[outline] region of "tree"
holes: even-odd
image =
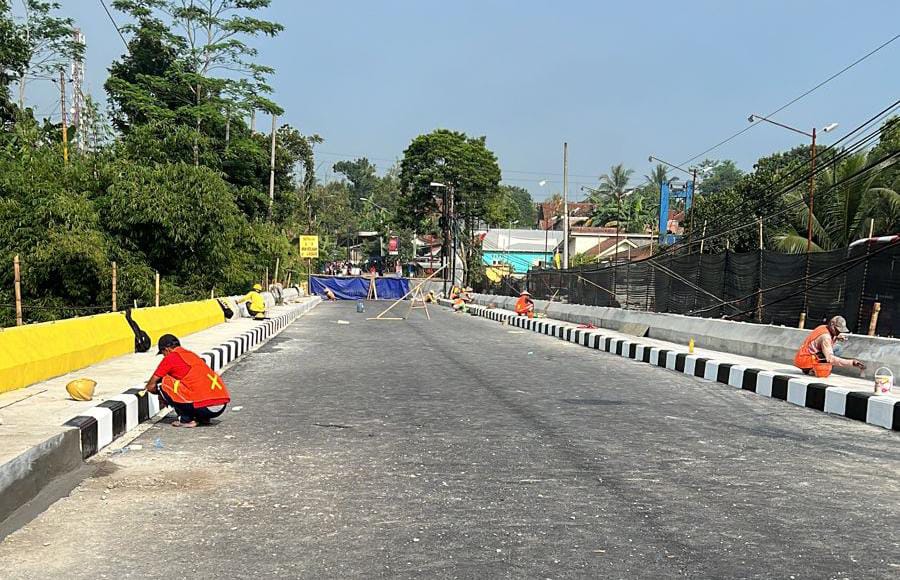
[[[487,149],[485,137],[471,138],[460,132],[440,129],[429,134],[416,137],[405,151],[400,168],[400,216],[408,225],[415,226],[425,223],[439,209],[436,197],[442,191],[429,185],[433,182],[438,182],[453,188],[458,214],[467,218],[483,218],[489,201],[499,194],[500,169],[494,153]]]
[[[460,229],[460,240],[471,240],[476,219],[484,219],[491,204],[499,194],[500,169],[495,154],[487,148],[485,137],[472,138],[461,132],[440,129],[428,134],[416,137],[405,151],[400,166],[400,191],[397,211],[398,219],[402,225],[418,232],[433,232],[439,213],[438,199],[443,199],[445,191],[453,190],[456,224]],[[482,265],[474,262],[474,252],[471,244],[463,243],[469,271]],[[447,186],[440,189],[430,186],[433,181]]]
[[[668,170],[667,166],[659,162],[651,171],[650,175],[644,175],[645,179],[648,183],[645,187],[658,195],[661,190],[662,184],[668,181]]]
[[[501,188],[503,194],[509,196],[518,208],[518,221],[524,226],[531,227],[537,220],[537,213],[535,203],[527,189],[517,186],[503,185]]]
[[[266,78],[274,72],[272,68],[253,62],[258,51],[246,43],[245,38],[259,36],[274,37],[284,29],[280,24],[256,18],[251,14],[268,6],[271,0],[196,0],[186,3],[179,0],[116,0],[112,5],[133,17],[139,24],[126,26],[127,30],[134,32],[143,31],[148,42],[169,50],[174,58],[166,67],[164,75],[154,77],[138,76],[130,84],[124,76],[119,76],[118,91],[132,100],[139,99],[145,107],[153,107],[144,97],[158,87],[168,94],[177,93],[181,104],[174,110],[181,121],[190,120],[194,131],[193,158],[195,166],[200,164],[200,141],[205,125],[225,125],[234,110],[260,109],[278,115],[283,110],[264,96],[272,92]]]
[[[625,168],[623,164],[618,164],[611,167],[610,173],[601,175],[598,187],[588,196],[588,200],[597,206],[588,223],[594,225],[598,224],[603,225],[610,221],[620,222],[623,217],[620,213],[622,199],[625,195],[633,170]],[[611,202],[615,204],[612,208],[614,219],[609,220],[610,206]]]
[[[21,76],[28,66],[28,44],[10,17],[10,6],[8,0],[0,0],[0,129],[5,128],[14,120],[16,116],[14,108],[9,99],[9,86],[12,80]]]
[[[18,75],[19,108],[24,110],[26,89],[29,78],[33,76],[42,76],[46,78],[54,78],[59,71],[66,69],[71,61],[83,58],[85,45],[74,37],[74,22],[72,18],[54,16],[53,12],[60,8],[59,3],[34,0],[23,0],[25,18],[21,28],[27,48],[28,62]]]
[[[350,201],[353,208],[358,209],[362,208],[364,203],[361,198],[369,199],[373,194],[377,186],[379,180],[376,173],[376,167],[367,158],[363,157],[352,161],[340,161],[334,164],[332,169],[337,173],[341,173],[349,180],[351,192],[353,197]]]
[[[698,165],[698,173],[703,176],[702,180],[698,186],[698,195],[712,194],[730,190],[734,188],[738,183],[743,175],[743,173],[735,164],[732,160],[712,161],[707,159]]]
[[[718,252],[729,248],[735,251],[746,252],[758,249],[758,230],[747,226],[762,216],[766,231],[770,234],[784,227],[787,222],[786,206],[788,201],[782,193],[785,188],[799,179],[807,172],[810,162],[810,147],[798,146],[788,151],[776,153],[759,159],[754,165],[754,170],[737,178],[731,187],[722,189],[716,186],[715,179],[708,187],[709,180],[703,182],[700,195],[696,197],[692,210],[693,216],[686,220],[686,235],[690,235],[690,224],[696,229],[692,238],[697,239],[702,235],[706,223],[708,238],[704,244],[705,251]],[[722,172],[732,173],[726,162]]]
[[[823,185],[814,205],[812,222],[813,234],[812,251],[825,251],[844,248],[857,239],[868,237],[869,218],[878,218],[882,227],[893,227],[884,220],[892,216],[875,210],[879,208],[900,208],[900,193],[890,188],[878,186],[879,172],[873,171],[860,178],[851,179],[868,167],[871,155],[860,153],[846,158],[839,162],[836,167],[827,167],[820,181]],[[805,252],[807,247],[807,221],[809,213],[802,190],[796,189],[785,195],[789,207],[793,209],[791,223],[772,237],[775,247],[783,252],[796,253]]]

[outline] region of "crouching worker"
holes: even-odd
[[[463,290],[460,290],[453,302],[452,307],[454,311],[466,313],[468,310],[468,304],[473,301],[471,294],[472,290],[469,286]]]
[[[210,368],[202,358],[181,346],[178,338],[170,334],[161,335],[158,343],[159,353],[165,356],[149,380],[145,388],[149,393],[158,393],[165,402],[177,412],[179,419],[171,424],[176,427],[194,428],[199,424],[209,424],[210,420],[222,414],[230,400],[229,392],[219,375]]]
[[[526,316],[529,318],[534,318],[534,303],[529,292],[523,290],[515,304],[515,311],[518,316]]]
[[[255,319],[260,320],[265,319],[265,302],[261,293],[262,287],[259,283],[253,285],[252,290],[239,300],[237,304],[248,303],[247,308],[248,314]]]
[[[845,359],[838,356],[834,353],[834,340],[842,340],[840,334],[849,332],[844,317],[836,316],[829,320],[827,324],[819,326],[812,331],[801,346],[795,356],[794,365],[808,375],[813,375],[819,378],[824,378],[830,376],[833,366],[844,367],[856,367],[865,370],[865,364],[856,359]]]

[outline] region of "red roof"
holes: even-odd
[[[553,217],[559,215],[562,211],[562,202],[552,202],[546,201],[538,204],[539,209],[538,214],[539,219],[538,226],[541,229],[550,229],[556,221]],[[588,202],[576,202],[570,201],[568,204],[570,219],[578,217],[583,218],[589,217],[594,212],[595,204]]]

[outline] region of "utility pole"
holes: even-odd
[[[83,91],[84,69],[83,59],[79,56],[72,61],[73,103],[74,112],[73,125],[77,131],[76,136],[78,149],[80,153],[85,151],[87,144],[87,133],[84,129],[84,96]],[[84,36],[79,28],[73,28],[73,37],[76,45],[84,46]]]
[[[269,202],[268,216],[271,221],[274,198],[275,161],[275,145],[277,116],[272,113],[271,149],[269,185]]]
[[[692,241],[694,229],[694,217],[693,204],[696,193],[697,171],[696,166],[692,170],[692,174],[691,191],[686,203],[686,211],[690,211],[689,235],[688,248],[688,254],[692,254]]]
[[[441,265],[443,272],[442,277],[444,282],[443,287],[443,293],[445,298],[449,297],[447,290],[447,285],[448,273],[446,269],[448,253],[450,244],[449,229],[449,216],[448,205],[449,201],[448,188],[444,187],[443,190],[442,208],[443,220],[442,228],[443,232],[443,241],[441,255]]]
[[[563,201],[563,217],[564,221],[563,228],[564,237],[563,242],[563,269],[569,269],[569,222],[568,199],[568,151],[567,142],[564,143]]]
[[[64,69],[60,69],[59,76],[60,93],[61,113],[62,140],[64,164],[68,165],[68,147],[67,124],[66,95],[66,79]]]
[[[811,169],[809,185],[809,197],[808,220],[808,233],[807,254],[811,253],[812,233],[812,226],[814,202],[815,179],[816,165],[816,128],[813,127],[811,135],[812,142],[811,149]]]

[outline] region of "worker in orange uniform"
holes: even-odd
[[[534,303],[529,292],[527,290],[523,290],[515,304],[515,311],[518,316],[526,316],[529,318],[534,318]]]
[[[865,370],[865,364],[856,359],[844,359],[834,354],[834,340],[842,340],[840,334],[849,332],[845,318],[841,316],[835,316],[829,320],[827,324],[818,326],[808,335],[795,356],[794,365],[802,370],[806,374],[812,374],[820,379],[830,376],[833,366],[844,367],[856,367]]]
[[[165,356],[147,383],[146,390],[151,393],[158,393],[164,401],[178,413],[178,420],[171,424],[176,427],[194,428],[201,424],[209,424],[212,419],[222,414],[230,400],[230,394],[220,376],[210,368],[202,358],[181,346],[178,338],[171,334],[163,334],[158,341],[159,353]]]

